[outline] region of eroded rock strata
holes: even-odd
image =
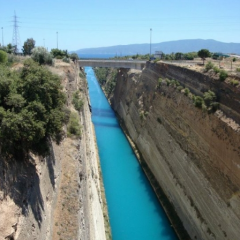
[[[130,137],[136,146],[148,167],[175,210],[191,239],[224,239],[235,240],[239,239],[240,233],[240,132],[239,124],[240,100],[239,89],[228,84],[212,78],[204,74],[180,67],[161,63],[147,63],[146,67],[141,71],[121,69],[118,74],[117,84],[111,102],[114,109],[118,114]],[[192,93],[202,96],[204,91],[213,90],[216,94],[221,108],[214,113],[208,113],[194,106],[192,99],[182,91],[178,91],[176,87],[163,82],[159,84],[158,78],[177,80],[183,87],[188,87]]]

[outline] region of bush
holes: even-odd
[[[236,68],[236,71],[239,72],[240,72],[240,68]]]
[[[207,93],[206,91],[203,95],[203,98],[206,105],[207,106],[209,107],[210,106],[212,102],[216,101],[216,97],[215,93],[210,90],[209,89]]]
[[[70,63],[70,59],[66,57],[65,56],[62,60],[63,62]]]
[[[45,64],[52,65],[53,61],[53,57],[52,56],[45,48],[41,47],[37,47],[33,49],[32,52],[31,58],[36,62],[38,62],[40,65]]]
[[[216,74],[220,72],[220,69],[218,67],[214,66],[213,69]]]
[[[177,89],[180,93],[183,88],[182,86],[178,86]]]
[[[166,79],[167,86],[168,86],[172,83],[171,82],[169,79]]]
[[[224,81],[228,76],[227,72],[224,70],[220,70],[219,80],[222,81]]]
[[[79,118],[77,113],[71,113],[70,116],[68,127],[67,126],[68,132],[68,136],[72,136],[74,135],[78,137],[82,136],[81,135],[81,128],[79,122]]]
[[[203,100],[200,96],[196,96],[194,100],[194,105],[199,108],[202,108],[203,103],[205,102]]]
[[[231,80],[231,84],[234,86],[235,86],[239,85],[239,81],[235,80]]]
[[[208,62],[205,67],[205,70],[208,71],[211,69],[213,69],[214,65],[211,61],[208,61]]]
[[[6,52],[2,50],[0,50],[0,63],[6,63],[8,59],[8,56]]]
[[[212,102],[211,105],[211,109],[210,110],[211,112],[215,112],[219,107],[219,103],[217,102]]]
[[[20,60],[16,55],[10,54],[8,56],[8,62],[10,66],[12,63],[19,62]]]
[[[161,86],[163,81],[162,78],[159,78],[158,80],[157,89],[160,89]]]
[[[73,53],[69,55],[70,59],[74,61],[77,60],[79,60],[79,56],[75,53]]]
[[[210,90],[207,91],[209,92],[205,92],[203,96],[204,102],[206,106],[207,107],[208,107],[209,112],[214,112],[218,109],[219,105],[218,101],[217,103],[216,100],[217,99],[215,93]]]
[[[184,93],[187,97],[188,96],[190,92],[191,91],[187,88],[184,89]]]
[[[75,109],[78,111],[79,111],[81,110],[83,106],[83,102],[81,98],[80,100],[79,93],[79,91],[77,91],[73,93],[73,95],[72,104],[73,104]]]

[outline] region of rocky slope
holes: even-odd
[[[105,232],[105,225],[108,230],[108,223],[107,212],[99,165],[98,153],[95,141],[95,135],[88,103],[87,84],[82,72],[80,77],[77,65],[64,63],[58,61],[55,66],[50,68],[51,71],[59,75],[62,79],[62,83],[65,91],[68,97],[68,108],[75,112],[71,104],[72,92],[81,89],[81,97],[84,101],[83,110],[79,112],[79,120],[82,126],[82,134],[81,138],[70,138],[66,137],[60,145],[52,144],[50,156],[44,159],[33,156],[32,162],[22,164],[16,163],[8,164],[0,160],[0,240],[10,239],[11,240],[25,240],[70,239],[93,240],[98,239],[102,240],[109,239],[110,231]]]
[[[158,185],[164,192],[188,233],[191,239],[222,239],[235,240],[239,239],[240,233],[240,132],[239,124],[240,100],[240,89],[230,85],[225,82],[221,82],[206,75],[185,68],[159,63],[148,63],[143,71],[121,70],[118,75],[117,83],[111,103],[121,120],[134,144],[153,175]],[[181,91],[174,85],[168,84],[166,78],[177,80],[183,87],[188,87],[192,93],[202,96],[204,92],[211,90],[216,93],[221,108],[214,113],[208,113],[194,106],[192,99]],[[158,78],[164,79],[160,84]]]

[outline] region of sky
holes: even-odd
[[[49,0],[0,0],[0,43],[5,45],[12,42],[14,26],[14,15],[16,12],[20,46],[21,49],[24,42],[29,38],[33,38],[36,42],[36,46],[45,46],[49,51],[53,48],[57,48],[72,51],[79,49],[134,44],[149,43],[151,38],[151,43],[158,43],[168,41],[187,39],[213,39],[218,41],[240,43],[240,0],[140,0]]]

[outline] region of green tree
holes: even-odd
[[[15,52],[15,48],[16,47],[12,46],[13,45],[9,43],[9,44],[6,45],[8,46],[1,47],[0,51],[1,50],[2,50],[10,54],[14,53]]]
[[[78,60],[79,60],[79,56],[75,53],[71,53],[69,56],[71,60],[72,59],[73,61]]]
[[[12,71],[5,66],[0,66],[1,77],[0,80],[0,144],[1,154],[8,159],[14,159],[19,160],[28,159],[29,152],[43,156],[47,155],[49,150],[48,143],[51,138],[59,144],[63,136],[62,126],[65,120],[63,108],[65,101],[65,96],[61,88],[61,83],[59,77],[51,73],[50,71],[34,62],[31,58],[24,62],[24,66],[20,73]]]
[[[28,38],[30,39],[27,39],[24,43],[22,50],[24,55],[26,56],[27,55],[31,55],[31,52],[32,50],[35,46],[35,40],[32,38]]]
[[[7,53],[5,51],[1,50],[0,51],[0,65],[2,63],[6,63],[8,58],[7,55]]]
[[[50,53],[54,56],[52,57],[62,59],[63,57],[67,57],[68,59],[69,56],[67,50],[62,50],[55,48],[56,49],[51,49],[51,52]]]
[[[31,57],[34,61],[39,63],[40,64],[47,64],[51,65],[53,61],[52,59],[52,55],[43,47],[37,47],[33,49],[32,48],[32,53]]]
[[[198,51],[198,56],[203,60],[203,64],[204,66],[204,62],[207,57],[211,57],[211,52],[210,54],[209,50],[205,49],[202,49]]]
[[[183,53],[179,52],[175,53],[175,59],[177,60],[181,60],[183,56]]]

